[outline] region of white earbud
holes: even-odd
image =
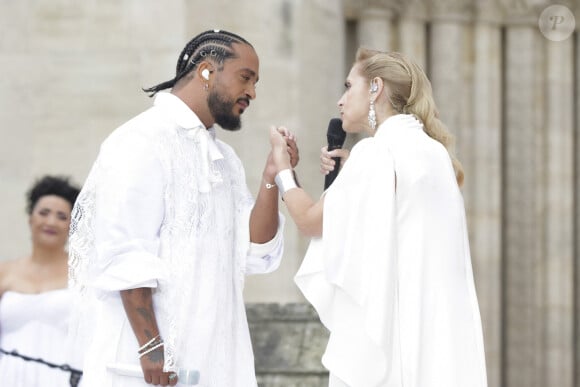
[[[201,74],[204,79],[209,80],[209,76],[210,72],[208,69],[203,69],[205,70],[202,70]]]

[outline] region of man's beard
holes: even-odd
[[[236,102],[235,100],[226,100],[216,91],[211,91],[208,96],[208,104],[210,112],[218,125],[224,129],[232,131],[240,130],[241,126],[241,119],[233,113]]]

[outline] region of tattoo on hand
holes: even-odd
[[[154,363],[163,363],[164,359],[163,353],[163,348],[159,348],[149,353],[148,356],[149,361],[153,362]]]

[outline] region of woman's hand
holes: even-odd
[[[337,167],[334,159],[332,158],[341,157],[340,168],[348,158],[350,154],[350,150],[341,148],[333,150],[329,152],[326,145],[321,150],[320,161],[320,172],[324,175],[326,175],[332,171]]]

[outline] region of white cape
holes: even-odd
[[[361,141],[353,148],[350,158],[333,184],[326,192],[322,238],[312,240],[303,263],[294,280],[307,299],[316,308],[322,322],[330,331],[329,342],[322,361],[331,374],[331,386],[370,387],[482,387],[487,386],[481,322],[474,285],[463,202],[448,154],[443,146],[426,135],[419,121],[407,114],[389,117],[379,128],[375,136]]]

